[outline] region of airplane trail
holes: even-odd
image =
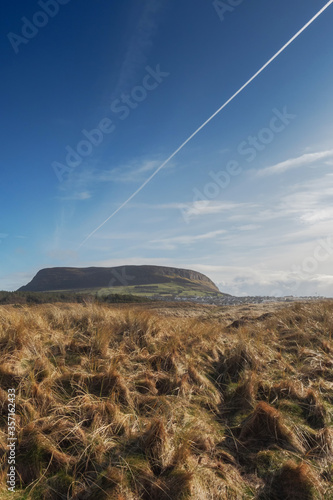
[[[178,154],[205,126],[231,102],[253,81],[289,46],[292,43],[323,13],[333,2],[333,0],[330,0],[285,44],[243,85],[220,107],[201,125],[163,162],[142,184],[129,198],[125,201],[106,219],[97,227],[83,240],[79,246],[80,248],[101,228],[123,208],[156,176],[158,172],[168,164],[172,158]]]

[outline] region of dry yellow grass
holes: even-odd
[[[4,306],[0,308],[0,404],[2,417],[0,421],[1,498],[44,500],[71,499],[159,500],[192,498],[198,500],[277,499],[333,499],[332,477],[333,441],[332,423],[333,405],[333,301],[283,305],[224,308],[165,305],[114,306],[87,304],[44,305],[29,307]],[[6,492],[7,456],[6,448],[7,391],[11,386],[17,389],[17,493]]]

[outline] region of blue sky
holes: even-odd
[[[333,158],[332,42],[333,4],[329,7],[271,64],[152,178],[148,184],[98,230],[94,231],[130,197],[177,148],[328,2],[315,0],[264,0],[215,2],[200,0],[173,2],[165,0],[81,1],[75,0],[3,1],[6,12],[0,22],[2,42],[1,117],[2,154],[1,159],[0,289],[13,290],[26,283],[43,267],[137,264],[157,264],[184,267],[204,272],[226,292],[238,295],[333,295],[333,236],[332,232]]]

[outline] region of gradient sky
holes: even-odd
[[[2,39],[1,116],[2,153],[1,158],[0,289],[13,290],[28,282],[43,267],[139,264],[162,264],[202,271],[217,283],[222,291],[238,295],[333,295],[333,236],[332,232],[333,162],[333,51],[333,4],[313,22],[293,43],[169,162],[136,196],[89,238],[85,239],[136,191],[149,176],[210,116],[327,3],[319,0],[244,0],[227,10],[208,0],[187,0],[180,2],[168,0],[61,0],[43,1],[3,0],[0,30]]]

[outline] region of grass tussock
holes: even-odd
[[[319,478],[315,471],[308,464],[303,462],[298,464],[291,460],[290,460],[275,474],[270,489],[270,497],[279,500],[291,499],[298,500],[312,500],[316,498],[325,498],[323,495],[323,489]]]
[[[275,408],[264,402],[259,402],[248,418],[242,423],[239,435],[239,441],[247,447],[257,447],[260,449],[266,449],[275,444],[281,447],[290,447],[292,450],[300,452],[305,452],[301,444],[297,439],[295,434],[287,426],[281,413]]]
[[[16,388],[17,490],[12,499],[52,500],[65,499],[165,500],[190,498],[206,500],[269,499],[296,499],[309,500],[333,498],[332,476],[333,444],[332,418],[333,410],[333,305],[331,301],[289,305],[268,313],[246,314],[236,308],[210,308],[204,316],[176,305],[159,309],[146,305],[129,305],[121,308],[106,304],[44,304],[36,306],[2,306],[0,312],[0,453],[1,497],[6,498],[7,451],[7,389]]]

